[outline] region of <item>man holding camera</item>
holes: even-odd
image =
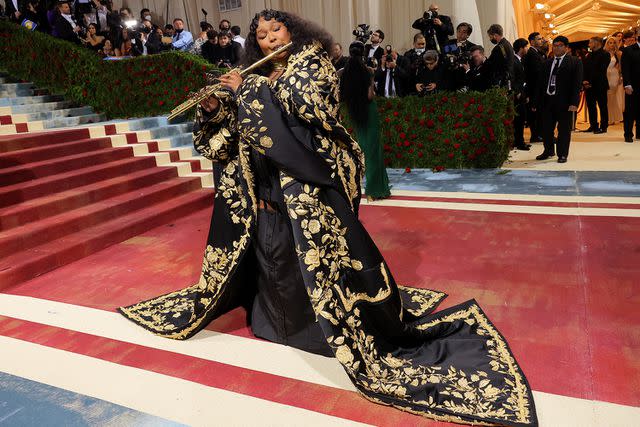
[[[379,67],[381,63],[382,58],[385,53],[383,48],[380,46],[385,37],[384,33],[379,29],[372,33],[370,39],[371,43],[367,43],[365,46],[365,59],[368,66],[376,66],[375,68]]]
[[[446,68],[440,64],[438,53],[434,50],[428,50],[424,55],[424,67],[419,70],[416,79],[415,89],[420,96],[430,95],[439,92],[449,90],[450,88],[448,73]]]
[[[431,4],[428,10],[424,12],[423,16],[415,21],[411,27],[420,30],[426,39],[426,50],[435,50],[440,54],[444,53],[444,47],[448,40],[448,38],[454,34],[451,18],[447,16],[438,14],[439,6],[436,4]]]
[[[403,61],[397,52],[392,50],[391,46],[387,46],[387,50],[383,56],[379,67],[375,73],[374,77],[376,92],[379,96],[390,97],[405,96],[407,91],[406,85],[409,77],[406,73],[406,68],[398,66],[398,62]]]
[[[485,91],[491,87],[490,73],[488,67],[486,67],[486,59],[484,48],[481,46],[477,45],[472,48],[470,53],[471,57],[471,64],[463,64],[462,67],[466,72],[465,81],[465,86],[472,91]]]

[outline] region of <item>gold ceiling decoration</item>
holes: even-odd
[[[572,41],[586,40],[594,35],[606,36],[618,31],[625,30],[632,26],[640,25],[640,0],[559,0],[533,1],[525,0],[534,19],[538,31],[548,36],[559,34],[566,36]]]

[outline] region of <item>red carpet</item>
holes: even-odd
[[[4,243],[0,247],[0,290],[37,276],[192,212],[211,206],[212,192],[202,188],[198,177],[180,178],[175,167],[157,167],[154,156],[134,157],[132,147],[112,147],[110,138],[90,138],[88,129],[73,129],[47,133],[0,136],[0,239]],[[158,151],[157,142],[148,142],[149,151]],[[172,161],[178,160],[178,152],[170,151]],[[199,162],[191,161],[193,169],[201,170]],[[138,142],[133,133],[130,142]]]

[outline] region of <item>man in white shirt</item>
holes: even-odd
[[[231,33],[233,37],[232,36],[232,41],[237,43],[240,44],[243,49],[244,49],[245,45],[245,38],[244,38],[240,36],[241,32],[241,30],[239,26],[232,26],[230,30]]]
[[[173,20],[173,25],[175,33],[174,33],[172,45],[174,49],[184,51],[188,51],[193,43],[193,38],[192,34],[188,31],[184,29],[184,23],[182,19],[177,18]]]

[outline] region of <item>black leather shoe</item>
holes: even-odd
[[[625,137],[625,142],[628,143],[633,143],[633,138],[627,137],[626,139]]]
[[[563,156],[559,156],[557,162],[560,163],[566,163],[567,161],[567,157]]]
[[[595,134],[602,134],[607,133],[607,130],[605,129],[598,129],[593,132]]]
[[[587,133],[588,132],[595,132],[593,131],[597,130],[597,127],[595,130],[593,127],[589,127],[588,129],[580,131],[581,132]]]
[[[537,160],[545,160],[549,159],[549,158],[554,156],[554,154],[552,154],[542,153],[542,154],[537,156],[536,159]]]
[[[543,138],[541,137],[534,137],[536,138],[531,138],[530,143],[534,143],[543,142]]]
[[[521,145],[516,145],[514,148],[518,150],[524,151],[528,151],[530,150],[530,146],[525,144]]]

